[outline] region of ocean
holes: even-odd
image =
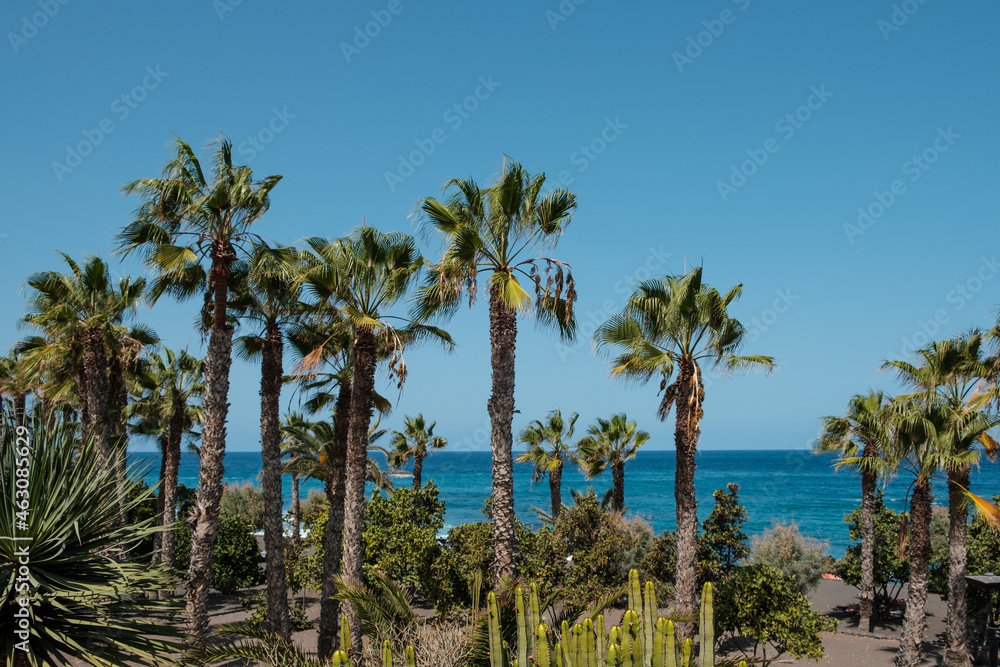
[[[739,496],[749,515],[744,529],[749,535],[759,534],[776,520],[795,522],[803,534],[828,542],[830,555],[841,558],[850,542],[848,526],[842,519],[860,503],[860,478],[849,470],[834,471],[834,456],[813,454],[805,450],[705,451],[698,453],[695,480],[700,521],[709,515],[714,504],[712,492],[734,482],[740,485]],[[491,461],[489,452],[443,452],[435,452],[424,461],[423,482],[434,481],[446,506],[446,527],[486,519],[479,511],[491,491]],[[644,517],[658,534],[676,527],[673,487],[675,453],[670,451],[643,451],[625,465],[625,499],[630,515]],[[550,508],[548,481],[531,485],[531,466],[515,463],[515,508],[518,519],[530,526],[541,525],[531,507]],[[259,452],[231,452],[225,456],[225,482],[258,484],[261,462]],[[592,485],[600,497],[611,484],[610,472],[588,481],[576,467],[566,467],[563,477],[563,502],[571,502],[569,488],[583,490]],[[984,496],[1000,495],[1000,466],[984,460],[981,469],[972,471],[971,491]],[[885,486],[885,502],[891,509],[902,510],[911,477],[903,472]],[[197,456],[183,453],[178,481],[192,488],[197,485]],[[149,465],[147,482],[155,483],[159,469],[159,455],[136,453],[131,458]],[[934,480],[935,503],[947,504],[947,492],[944,480]],[[310,479],[302,484],[301,499],[305,500],[310,490],[322,491],[321,483]],[[291,506],[291,476],[285,476],[283,487],[285,510]],[[410,477],[395,479],[396,486],[410,485]]]

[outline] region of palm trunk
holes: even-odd
[[[562,507],[561,497],[561,480],[564,462],[561,458],[559,460],[556,467],[549,471],[550,498],[551,504],[551,514],[554,526],[558,519]]]
[[[625,507],[624,502],[624,462],[616,459],[611,463],[611,467],[613,484],[613,500],[616,511],[623,512]]]
[[[345,507],[346,465],[348,432],[350,423],[350,408],[352,400],[351,384],[341,381],[335,409],[334,438],[332,445],[330,479],[325,486],[327,498],[329,504],[324,549],[323,574],[320,604],[320,614],[318,634],[318,652],[321,659],[327,659],[336,648],[339,638],[340,602],[333,597],[338,592],[332,577],[341,574],[342,553]]]
[[[204,420],[195,513],[196,520],[192,536],[192,546],[187,589],[187,608],[191,625],[191,634],[196,645],[202,645],[207,638],[209,629],[208,608],[208,596],[212,575],[211,553],[218,535],[224,465],[229,381],[233,328],[213,326],[210,333],[209,347],[205,362],[205,378],[202,408]]]
[[[261,401],[262,488],[264,507],[264,530],[267,613],[267,629],[286,640],[290,639],[291,631],[285,574],[282,493],[282,483],[280,467],[281,452],[280,415],[280,396],[282,381],[282,355],[283,347],[281,330],[274,322],[268,322],[262,350]]]
[[[292,536],[293,541],[298,542],[300,539],[301,517],[300,488],[300,483],[298,473],[291,473],[292,497],[291,515],[293,535]]]
[[[164,482],[162,495],[164,499],[163,512],[163,525],[169,526],[177,520],[176,513],[179,470],[184,423],[184,415],[185,405],[175,405],[168,426],[167,438],[164,450]],[[163,533],[161,556],[161,562],[173,568],[175,559],[176,541],[175,530],[172,526]]]
[[[367,435],[373,408],[374,378],[376,365],[375,340],[372,330],[359,328],[355,331],[353,349],[353,380],[346,463],[344,542],[344,577],[360,585],[363,579],[363,559],[364,555],[363,534],[365,511],[365,484],[367,468]],[[357,647],[355,663],[359,664],[363,636],[360,618],[354,604],[347,604],[347,610],[352,646]]]
[[[903,630],[895,663],[896,667],[919,667],[921,660],[921,648],[926,627],[925,606],[927,597],[928,569],[930,554],[930,543],[931,491],[929,479],[922,479],[916,483],[911,501],[911,509],[909,521],[909,543],[910,577]]]
[[[420,490],[422,483],[422,468],[425,455],[419,450],[414,453],[413,477],[412,488],[414,490]]]
[[[492,381],[492,393],[487,405],[491,423],[492,475],[492,539],[494,554],[491,570],[494,585],[498,587],[502,578],[516,576],[515,547],[515,517],[513,492],[512,425],[514,406],[516,328],[516,313],[505,305],[498,288],[494,286],[490,293],[490,326]]]
[[[166,525],[164,514],[165,501],[164,497],[167,460],[167,438],[165,434],[160,436],[161,463],[159,477],[159,491],[157,495],[157,502],[155,524],[158,528]],[[163,531],[160,531],[154,534],[153,543],[153,562],[162,562]]]
[[[117,480],[120,485],[124,485],[127,480],[127,449],[128,441],[126,411],[128,403],[128,391],[125,377],[126,371],[119,351],[112,346],[108,361],[109,367],[109,399],[108,403],[109,423],[109,441],[113,454],[113,463],[115,467]],[[120,522],[126,526],[129,522],[126,499],[123,495],[119,501]]]
[[[84,369],[87,418],[87,428],[83,437],[92,439],[97,454],[101,459],[102,465],[107,468],[114,466],[114,454],[111,450],[110,443],[108,402],[109,392],[107,373],[107,358],[102,334],[97,329],[89,329],[84,335],[83,365]]]
[[[675,482],[675,496],[677,523],[677,560],[675,580],[676,592],[675,600],[677,614],[695,616],[697,593],[696,565],[697,561],[696,546],[698,525],[694,478],[696,464],[695,457],[699,432],[696,425],[698,416],[692,413],[695,408],[689,401],[693,391],[697,391],[693,362],[682,360],[677,380],[675,441],[676,453]],[[678,629],[682,637],[689,637],[692,630],[691,623],[681,623]]]
[[[13,400],[16,427],[24,427],[26,418],[26,394],[22,392],[14,393]]]
[[[967,567],[967,529],[968,511],[963,489],[968,490],[970,471],[967,465],[960,470],[949,472],[949,568],[947,626],[947,644],[944,663],[948,667],[966,667],[972,663],[968,648],[968,620],[966,571]]]
[[[872,472],[863,471],[861,477],[862,496],[861,501],[860,531],[861,545],[861,581],[859,597],[859,609],[860,613],[859,630],[866,632],[872,632],[873,605],[874,597],[874,523],[876,476]],[[866,445],[863,453],[863,457],[873,457],[875,453],[873,445]]]

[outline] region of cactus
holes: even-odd
[[[714,618],[712,594],[712,587],[711,583],[705,583],[701,603],[701,622],[699,628],[699,632],[701,640],[700,656],[701,667],[714,667],[715,662],[714,647]]]
[[[598,666],[605,662],[605,654],[607,635],[605,631],[605,622],[603,612],[595,620],[595,632],[597,640],[595,648],[596,650],[596,654],[595,658]]]
[[[490,592],[487,598],[488,612],[489,655],[491,667],[503,667],[502,642],[502,638],[499,625],[499,610],[495,594]]]
[[[536,626],[528,625],[525,613],[525,604],[523,590],[518,586],[514,592],[516,604],[517,626],[518,658],[517,657],[518,664],[527,667],[528,663],[528,649],[527,628]]]
[[[585,620],[582,630],[583,632],[583,652],[585,653],[586,659],[582,667],[598,667],[595,646],[594,624],[589,618]],[[604,640],[603,635],[596,644],[601,644]]]
[[[350,631],[347,617],[346,615],[341,618],[340,643],[340,649],[345,652],[350,652],[351,648]]]
[[[391,644],[389,640],[385,640],[383,644],[382,657],[382,667],[392,667],[392,661]]]
[[[666,667],[677,667],[676,633],[673,621],[667,621],[665,628],[666,632],[664,643],[665,663]]]
[[[331,667],[349,667],[351,663],[347,651],[339,650],[334,652],[331,658]]]
[[[550,667],[550,658],[547,634],[548,630],[546,624],[539,624],[536,629],[537,644],[538,650],[535,657],[538,667]]]
[[[681,667],[691,667],[692,641],[691,639],[686,639],[684,643],[681,663]]]
[[[529,588],[530,599],[529,602],[529,628],[536,628],[541,622],[539,607],[538,588],[537,584],[532,583]],[[531,655],[537,655],[537,640],[534,632],[529,633],[530,639],[530,651]]]
[[[643,600],[643,621],[642,625],[643,635],[643,666],[653,665],[652,659],[654,644],[654,634],[657,622],[657,613],[658,609],[655,594],[655,588],[652,582],[647,582],[645,588],[645,594]]]
[[[406,650],[406,663],[407,667],[416,667],[415,651],[413,646],[408,646]]]
[[[617,667],[617,646],[614,644],[610,644],[608,647],[606,659],[606,667]]]

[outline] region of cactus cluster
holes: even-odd
[[[673,621],[657,616],[658,609],[653,583],[646,583],[644,592],[640,585],[637,572],[633,570],[629,573],[628,604],[620,626],[612,626],[606,633],[603,614],[571,626],[563,621],[558,633],[540,620],[537,589],[533,584],[527,592],[519,588],[514,591],[517,617],[517,640],[516,655],[502,640],[499,609],[495,595],[490,592],[487,602],[488,624],[490,644],[490,667],[505,667],[507,653],[515,654],[512,667],[714,667],[714,622],[711,584],[706,584],[702,596],[699,625],[700,651],[696,661],[692,662],[693,645],[689,638],[679,646]]]

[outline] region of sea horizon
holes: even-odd
[[[743,530],[750,536],[759,535],[775,521],[794,521],[802,534],[827,543],[827,552],[839,559],[850,543],[848,526],[842,519],[860,503],[860,479],[854,471],[833,469],[837,457],[804,449],[760,450],[706,450],[698,452],[695,479],[699,521],[703,521],[714,507],[713,492],[733,481],[740,486],[739,497],[749,516]],[[445,530],[458,524],[487,520],[480,510],[491,491],[490,451],[435,452],[424,461],[423,483],[435,482],[445,506]],[[674,499],[674,450],[641,451],[625,467],[625,502],[628,516],[640,516],[648,522],[656,535],[675,528]],[[516,517],[532,529],[542,525],[532,507],[550,511],[549,481],[531,484],[531,465],[514,464],[514,492]],[[224,480],[227,484],[260,483],[261,452],[231,451],[226,454]],[[570,489],[584,490],[592,485],[600,497],[611,484],[610,472],[587,481],[577,466],[567,466],[563,473],[562,495],[564,504],[571,502]],[[1000,493],[1000,466],[986,461],[971,474],[971,490],[987,498]],[[887,507],[898,511],[903,509],[911,478],[905,471],[882,485]],[[197,485],[197,456],[183,452],[178,482],[192,488]],[[154,484],[159,474],[159,453],[135,452],[129,455],[132,462],[150,466],[143,479]],[[311,491],[322,493],[322,484],[316,480],[304,480],[299,487],[303,503]],[[944,479],[934,479],[935,504],[948,502]],[[291,507],[291,476],[285,474],[282,487],[285,512]],[[409,476],[393,480],[397,487],[410,486]],[[367,493],[374,489],[369,483]]]

